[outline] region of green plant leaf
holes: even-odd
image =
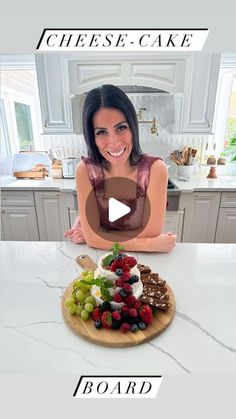
[[[109,266],[112,261],[114,260],[114,255],[112,254],[110,254],[104,258],[103,261],[103,266]]]
[[[106,301],[112,301],[112,298],[107,288],[106,288],[102,286],[101,285],[100,291],[101,289],[101,293],[103,297]]]

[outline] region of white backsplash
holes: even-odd
[[[165,160],[173,150],[182,148],[187,145],[198,149],[198,156],[202,161],[205,151],[206,143],[212,143],[212,136],[204,135],[178,134],[178,122],[180,118],[181,102],[182,98],[178,95],[162,95],[128,94],[137,112],[139,108],[146,108],[147,110],[142,111],[142,116],[144,120],[152,121],[155,116],[158,127],[158,134],[150,134],[151,123],[139,123],[140,142],[143,152],[162,157]],[[82,135],[73,134],[69,135],[41,135],[39,146],[43,149],[48,150],[59,146],[63,146],[65,151],[66,157],[74,156],[79,157],[86,154],[86,149]]]

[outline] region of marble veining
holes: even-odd
[[[86,341],[76,335],[65,325],[61,311],[61,298],[65,289],[71,281],[77,277],[82,270],[75,260],[79,254],[87,254],[96,262],[106,251],[90,248],[85,245],[78,245],[68,242],[1,242],[0,250],[0,372],[19,373],[84,373],[93,374],[105,372],[125,374],[220,373],[236,373],[236,334],[234,323],[236,316],[236,280],[232,272],[236,272],[236,244],[198,244],[178,243],[175,249],[169,254],[134,253],[140,263],[147,264],[164,279],[169,283],[176,297],[177,311],[172,323],[163,333],[148,343],[128,348],[112,348],[99,346]]]

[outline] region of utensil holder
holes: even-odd
[[[186,165],[179,165],[181,166],[177,166],[177,177],[180,178],[180,177],[185,178],[188,180],[191,178],[193,173],[194,165],[184,166]]]

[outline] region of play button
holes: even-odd
[[[119,242],[129,240],[139,235],[146,226],[150,216],[150,203],[145,190],[134,181],[121,177],[114,177],[99,182],[95,182],[94,187],[91,191],[86,201],[86,208],[85,206],[87,220],[94,233],[104,239],[113,242]]]
[[[121,218],[127,214],[131,211],[131,208],[114,198],[109,198],[108,211],[108,217],[110,222],[113,222]]]

